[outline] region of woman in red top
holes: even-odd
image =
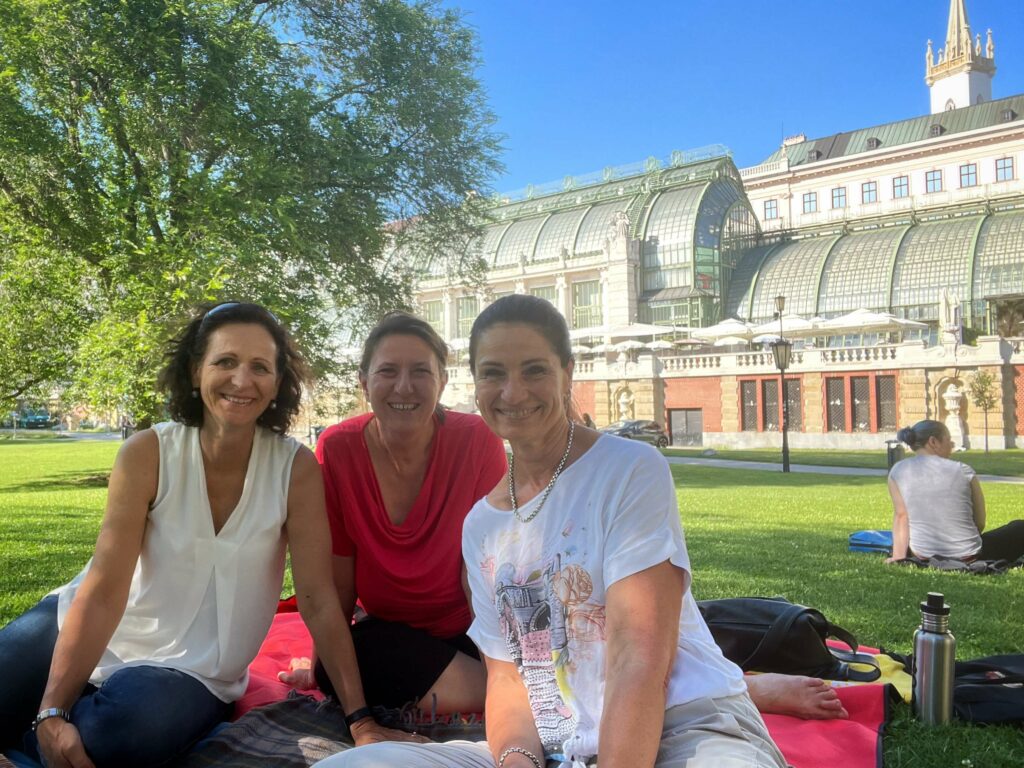
[[[359,380],[372,413],[351,418],[324,431],[315,450],[323,470],[333,543],[335,581],[345,614],[351,618],[357,599],[367,615],[351,628],[367,703],[395,707],[416,699],[439,713],[482,711],[485,677],[477,651],[465,634],[471,619],[462,581],[461,526],[468,511],[503,475],[507,466],[503,445],[478,416],[445,411],[439,405],[446,381],[447,346],[428,323],[407,313],[388,314],[368,335],[359,369]],[[298,670],[282,677],[302,688],[311,686],[310,672]],[[327,693],[332,690],[321,665],[316,664],[316,680]]]

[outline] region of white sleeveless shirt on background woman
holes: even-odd
[[[89,681],[97,686],[122,667],[144,665],[170,667],[194,676],[222,701],[232,701],[244,694],[248,681],[248,667],[265,637],[277,607],[285,568],[287,496],[297,442],[257,426],[241,497],[219,533],[215,533],[207,491],[198,429],[171,422],[155,425],[160,454],[158,490],[148,517],[141,552],[133,577],[125,612]],[[92,560],[74,580],[59,590],[58,623],[61,627],[76,592]]]

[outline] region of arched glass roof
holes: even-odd
[[[1024,215],[1020,212],[995,213],[984,222],[979,235],[973,279],[973,299],[977,301],[989,296],[1021,292],[1024,288]]]
[[[889,294],[893,260],[901,239],[907,231],[907,226],[894,226],[883,229],[860,232],[841,238],[832,251],[825,266],[817,308],[818,314],[824,317],[832,317],[861,308],[887,312],[889,305]]]
[[[749,315],[749,296],[751,285],[755,278],[762,263],[769,252],[778,247],[778,243],[760,246],[747,250],[741,258],[733,273],[729,286],[725,309],[722,317],[738,317],[746,319]]]
[[[571,250],[573,256],[585,256],[600,252],[604,247],[604,242],[609,236],[611,223],[617,211],[625,211],[630,201],[626,199],[603,204],[595,206],[588,210],[582,223],[574,246]]]
[[[810,317],[815,313],[819,278],[824,261],[838,237],[834,235],[808,238],[784,244],[772,252],[761,269],[754,292],[750,316],[754,322],[763,322],[773,318],[775,311],[774,297],[778,295],[786,295],[786,312]]]
[[[479,249],[479,253],[485,264],[490,265],[494,264],[495,255],[499,244],[502,237],[510,225],[508,224],[497,224],[486,228],[477,242]]]
[[[968,216],[955,219],[918,224],[908,232],[899,249],[893,279],[891,304],[893,308],[921,305],[937,305],[943,288],[948,288],[963,301],[967,298],[967,282],[975,236],[982,218],[977,216]]]
[[[522,263],[528,263],[532,260],[537,234],[549,216],[538,216],[517,221],[510,226],[498,245],[494,261],[494,267],[507,266]]]
[[[660,194],[652,207],[647,223],[642,245],[642,265],[646,268],[652,268],[692,263],[695,224],[699,210],[698,203],[706,185],[695,185]]]
[[[537,239],[534,256],[534,262],[541,262],[559,259],[563,249],[570,255],[573,251],[573,240],[580,223],[587,212],[586,207],[574,210],[566,211],[552,215],[544,224]]]

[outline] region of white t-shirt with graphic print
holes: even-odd
[[[526,685],[537,728],[547,754],[562,753],[570,760],[584,760],[598,754],[598,735],[604,703],[606,590],[615,582],[667,560],[688,572],[680,619],[678,649],[668,689],[667,708],[698,699],[734,695],[747,690],[740,669],[723,657],[699,613],[689,589],[689,562],[679,518],[675,487],[665,459],[651,446],[606,435],[561,474],[537,518],[525,524],[482,499],[474,506],[464,524],[463,543],[475,617],[468,633],[487,657],[515,663]],[[528,517],[540,500],[540,494],[520,509]]]

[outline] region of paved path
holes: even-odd
[[[719,468],[770,471],[781,472],[781,463],[745,461],[712,458],[666,457],[670,464],[709,466]],[[871,476],[886,477],[889,471],[883,469],[791,464],[790,468],[792,473],[803,473],[837,475]],[[982,482],[1019,484],[1024,485],[1024,478],[992,475],[977,475]]]

